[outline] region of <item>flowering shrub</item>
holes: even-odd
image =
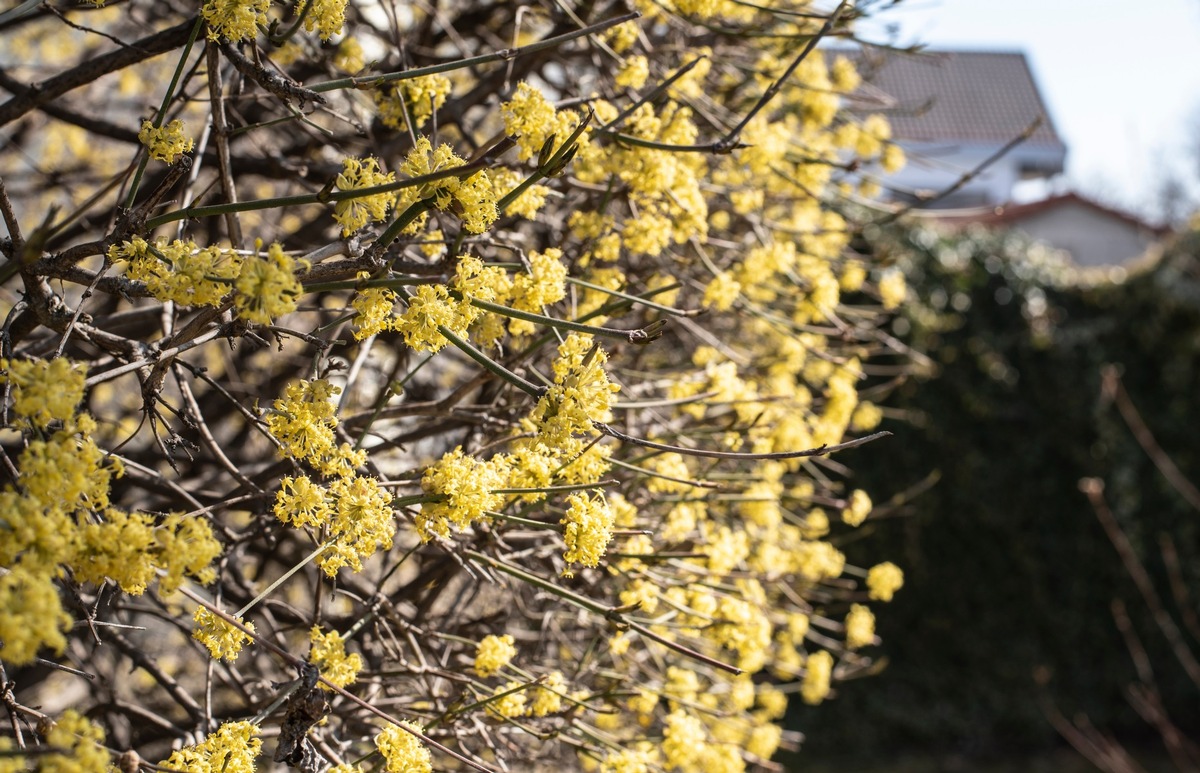
[[[898,566],[850,567],[836,541],[871,517],[872,503],[826,455],[870,441],[882,414],[858,395],[864,361],[891,340],[876,333],[883,309],[903,302],[904,281],[851,250],[853,203],[876,186],[856,169],[899,163],[883,121],[839,109],[858,81],[850,63],[815,48],[823,36],[853,37],[858,10],[723,2],[619,5],[418,4],[336,0],[208,0],[204,3],[93,2],[73,9],[25,3],[3,14],[0,122],[23,152],[0,155],[1,270],[6,473],[0,517],[0,647],[17,735],[0,738],[0,765],[51,767],[245,771],[272,759],[306,771],[501,769],[534,758],[596,771],[738,770],[767,761],[789,736],[778,727],[790,693],[819,704],[841,680],[867,671],[876,639],[868,601],[888,601],[904,580]],[[55,696],[89,694],[76,715]]]

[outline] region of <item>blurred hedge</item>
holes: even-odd
[[[1158,542],[1160,532],[1173,534],[1189,586],[1200,586],[1200,517],[1166,484],[1112,406],[1100,401],[1100,369],[1111,362],[1120,366],[1125,387],[1159,442],[1189,479],[1200,484],[1200,260],[1200,233],[1183,236],[1156,262],[1117,282],[1076,273],[1042,248],[1014,236],[975,232],[954,236],[923,229],[876,235],[869,248],[903,265],[919,300],[896,326],[897,337],[934,360],[927,378],[903,383],[887,401],[890,451],[855,458],[856,481],[881,503],[937,472],[938,483],[873,526],[907,574],[906,588],[877,615],[891,664],[870,690],[850,683],[820,712],[802,711],[810,755],[853,749],[868,757],[918,750],[939,754],[1018,755],[1061,744],[1039,707],[1039,696],[1049,697],[1068,718],[1083,711],[1095,725],[1136,743],[1154,738],[1126,705],[1121,690],[1132,678],[1131,663],[1109,612],[1112,598],[1125,599],[1154,660],[1156,676],[1176,719],[1192,729],[1200,727],[1195,690],[1166,650],[1077,483],[1085,475],[1104,479],[1110,503],[1155,577],[1162,597],[1171,600]]]

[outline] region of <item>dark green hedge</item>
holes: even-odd
[[[884,403],[913,421],[884,420],[895,437],[854,452],[855,483],[882,502],[937,470],[939,483],[905,508],[906,516],[870,522],[874,537],[845,545],[849,557],[867,567],[882,554],[891,557],[906,571],[906,588],[877,614],[889,667],[878,678],[844,685],[836,699],[816,709],[796,707],[796,725],[806,731],[809,760],[852,750],[877,757],[912,750],[959,754],[1006,755],[1033,752],[1061,742],[1046,720],[1038,698],[1048,696],[1068,716],[1084,711],[1096,725],[1138,742],[1154,738],[1128,707],[1121,692],[1134,673],[1109,609],[1113,598],[1125,598],[1154,660],[1157,678],[1178,721],[1200,730],[1200,693],[1171,658],[1077,483],[1085,475],[1103,478],[1111,504],[1174,610],[1158,550],[1158,534],[1173,534],[1191,587],[1200,590],[1200,517],[1165,483],[1112,406],[1099,401],[1101,370],[1109,362],[1121,366],[1125,387],[1160,443],[1195,484],[1200,478],[1200,234],[1183,237],[1155,265],[1118,283],[1082,281],[1044,251],[1012,236],[983,234],[948,237],[922,229],[877,235],[868,248],[896,256],[919,300],[897,324],[898,338],[936,361],[936,374],[907,382]],[[1034,680],[1038,672],[1050,678],[1042,690]]]

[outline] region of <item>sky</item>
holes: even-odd
[[[886,26],[895,25],[899,32],[896,43],[922,42],[934,49],[1025,51],[1056,130],[1068,146],[1066,187],[1151,216],[1156,210],[1155,194],[1164,179],[1172,174],[1189,181],[1200,194],[1200,0],[901,0],[895,7],[880,11],[870,28],[872,39],[887,38]]]

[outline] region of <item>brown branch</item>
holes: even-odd
[[[1107,403],[1115,403],[1123,419],[1139,444],[1170,485],[1196,510],[1200,512],[1200,490],[1184,476],[1169,454],[1165,453],[1133,404],[1121,381],[1118,368],[1110,364],[1102,368],[1102,402]]]
[[[881,438],[891,436],[891,432],[883,431],[836,445],[823,445],[815,448],[797,451],[783,452],[757,453],[728,452],[691,448],[655,442],[625,434],[604,423],[593,421],[593,426],[601,432],[623,442],[648,448],[704,458],[750,460],[779,460],[806,457],[814,457],[846,450],[857,447]]]
[[[54,77],[25,89],[0,106],[0,127],[10,122],[70,91],[93,82],[103,76],[172,50],[186,42],[195,23],[195,19],[188,19],[180,24],[144,38],[125,48],[121,48],[87,61]]]
[[[1104,483],[1097,478],[1084,478],[1079,483],[1080,489],[1088,498],[1097,517],[1117,552],[1126,570],[1152,614],[1153,618],[1176,657],[1194,684],[1200,687],[1200,666],[1184,639],[1178,626],[1163,605],[1150,577],[1127,536],[1109,507],[1104,496]]]

